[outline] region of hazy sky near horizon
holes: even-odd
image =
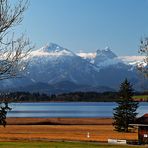
[[[30,4],[28,10],[25,12],[24,19],[20,28],[21,31],[26,32],[26,34],[35,45],[37,49],[51,42],[56,43],[75,52],[81,51],[86,52],[93,52],[100,48],[100,49],[104,48],[108,46],[118,55],[138,55],[138,48],[141,37],[145,37],[148,36],[148,0],[30,0]]]

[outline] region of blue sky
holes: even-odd
[[[85,52],[93,52],[99,48],[104,48],[108,46],[118,55],[138,55],[138,48],[141,37],[145,37],[148,36],[148,0],[30,0],[30,4],[29,8],[25,13],[24,20],[20,28],[22,32],[26,31],[26,34],[30,39],[36,46],[36,48],[40,48],[50,42],[56,43],[73,51],[73,52],[77,52],[81,50]]]

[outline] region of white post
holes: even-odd
[[[87,138],[90,138],[90,134],[91,133],[87,132]]]

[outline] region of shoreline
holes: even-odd
[[[56,118],[40,118],[24,117],[7,117],[7,120],[6,118],[7,125],[112,125],[113,119],[111,118],[102,117],[100,118],[96,117],[98,118],[60,118],[62,117]]]

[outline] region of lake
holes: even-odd
[[[63,103],[47,102],[42,103],[38,102],[40,103],[11,103],[12,111],[8,112],[8,117],[43,117],[41,118],[50,117],[66,117],[70,118],[71,117],[78,117],[76,118],[85,117],[91,118],[96,117],[112,117],[113,115],[113,108],[115,108],[117,104],[113,102],[61,102]],[[146,113],[148,113],[148,102],[141,102],[137,111],[139,113],[138,116],[140,116]]]

